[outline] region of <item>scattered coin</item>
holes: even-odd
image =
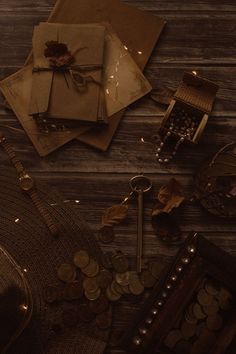
[[[91,301],[97,300],[101,294],[101,290],[99,287],[97,290],[93,292],[89,292],[85,291],[84,293],[86,298]]]
[[[109,307],[109,303],[107,299],[104,295],[101,295],[98,299],[90,302],[89,304],[91,311],[95,314],[99,314],[106,311]]]
[[[96,277],[88,278],[90,277],[85,277],[83,281],[83,287],[86,292],[95,292],[97,291],[99,287],[97,282],[97,278]]]
[[[191,347],[191,343],[186,340],[182,339],[179,341],[178,341],[174,349],[176,354],[189,354]]]
[[[156,279],[151,273],[149,270],[144,270],[140,275],[140,279],[142,284],[143,284],[145,288],[151,288],[155,285],[156,281]]]
[[[109,286],[106,291],[106,295],[108,299],[109,300],[113,302],[114,301],[116,301],[120,299],[121,295],[122,294],[117,293],[112,291],[110,286]]]
[[[82,285],[80,281],[73,281],[75,282],[69,283],[67,284],[64,291],[64,296],[65,300],[71,301],[74,300],[80,299],[83,295],[83,289]]]
[[[111,259],[113,267],[114,267],[115,271],[119,273],[123,273],[127,272],[129,267],[129,263],[127,258],[122,252],[118,252],[114,255],[113,255]]]
[[[197,319],[194,315],[193,309],[194,305],[194,303],[193,303],[189,305],[187,311],[185,313],[185,319],[188,323],[192,323],[193,324],[197,323]]]
[[[105,244],[113,243],[115,235],[114,234],[114,230],[112,226],[103,226],[99,231],[98,235],[99,241]]]
[[[188,323],[187,321],[183,321],[181,327],[181,329],[182,335],[184,339],[188,339],[192,337],[195,333],[196,331],[196,324],[192,323]]]
[[[199,338],[202,344],[202,346],[205,348],[206,352],[208,348],[212,347],[212,346],[216,341],[216,337],[215,333],[210,330],[206,327],[204,327],[203,330],[202,330]]]
[[[112,321],[112,316],[110,311],[106,311],[108,312],[104,312],[96,316],[96,322],[97,326],[101,329],[107,329],[111,327]]]
[[[217,295],[219,291],[219,286],[218,288],[217,284],[212,281],[207,281],[205,284],[205,290],[206,290],[208,294],[215,296]]]
[[[112,257],[113,253],[111,252],[107,252],[103,254],[102,257],[102,264],[104,268],[109,270],[113,268],[112,262],[111,258],[112,260]]]
[[[44,300],[48,303],[52,303],[56,301],[58,296],[58,290],[56,286],[48,286],[44,288],[43,294]]]
[[[130,292],[129,285],[125,285],[127,286],[122,286],[122,290],[124,294],[130,294]]]
[[[130,292],[134,295],[139,295],[143,293],[144,289],[144,287],[139,278],[138,274],[135,272],[131,272],[130,275],[129,284],[129,288]]]
[[[222,326],[222,317],[218,314],[216,314],[212,316],[208,316],[206,323],[208,328],[209,329],[215,331],[219,330]]]
[[[67,283],[72,282],[76,279],[76,271],[74,266],[70,264],[64,263],[65,264],[60,264],[62,265],[58,268],[57,275],[60,280]]]
[[[203,319],[207,316],[206,315],[203,311],[201,306],[197,303],[195,303],[193,307],[193,311],[194,315],[197,319]]]
[[[199,304],[200,304],[204,306],[206,306],[210,305],[213,299],[212,295],[209,295],[203,288],[201,289],[200,289],[197,295],[197,300],[198,298]]]
[[[76,252],[73,259],[74,265],[79,268],[81,268],[81,269],[86,267],[87,266],[88,266],[90,260],[89,256],[87,252],[83,250],[79,250],[81,251]]]
[[[94,277],[98,274],[99,270],[99,266],[97,262],[94,259],[90,258],[90,260],[89,264],[85,267],[81,269],[83,273],[89,277]]]
[[[81,321],[86,322],[90,322],[94,319],[95,315],[94,314],[91,310],[89,306],[85,304],[80,304],[78,307],[78,316]]]
[[[74,309],[70,308],[72,309],[67,309],[63,311],[62,316],[62,321],[64,326],[67,327],[75,327],[78,323],[79,321],[78,312],[73,308]]]
[[[218,295],[218,299],[220,308],[227,311],[228,310],[232,308],[233,304],[233,300],[232,296],[228,290],[223,288],[221,288]]]
[[[118,284],[122,286],[126,286],[129,285],[130,273],[128,270],[127,272],[123,273],[116,273],[115,275],[115,279]]]
[[[118,293],[122,295],[125,294],[124,289],[124,288],[115,281],[113,285],[114,288],[116,293]]]
[[[203,310],[205,314],[206,313],[209,316],[216,314],[219,310],[219,306],[217,301],[214,298],[209,306],[203,306]]]
[[[105,289],[111,284],[113,277],[111,272],[106,269],[102,269],[97,276],[97,282],[100,288]]]
[[[170,349],[173,349],[177,343],[182,338],[182,334],[180,330],[174,330],[170,331],[164,341],[165,345]]]

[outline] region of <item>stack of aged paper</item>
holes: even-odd
[[[152,88],[141,72],[147,61],[164,26],[163,20],[148,13],[122,3],[118,0],[58,0],[56,5],[49,19],[49,23],[43,23],[35,28],[33,40],[33,52],[28,59],[25,67],[13,75],[0,82],[0,88],[40,155],[44,156],[71,140],[75,138],[101,150],[107,149],[117,128],[126,107],[149,92]],[[88,83],[86,93],[77,92],[68,74],[57,73],[50,71],[34,71],[35,67],[48,65],[43,54],[44,43],[51,40],[55,40],[66,43],[71,50],[82,48],[75,56],[75,62],[79,65],[95,64],[100,68],[87,73],[102,84]],[[37,123],[37,116],[43,117],[46,123],[55,126],[66,121],[72,121],[77,123],[63,131],[43,131]],[[95,42],[89,35],[93,27],[93,36],[98,36]],[[89,50],[89,45],[97,47],[93,50],[94,56]],[[101,120],[104,124],[100,125]]]

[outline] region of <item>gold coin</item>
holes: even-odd
[[[81,251],[76,252],[73,259],[74,265],[79,268],[86,268],[84,267],[88,266],[90,260],[89,256],[87,252],[83,250],[79,250]]]
[[[145,288],[151,288],[155,285],[156,281],[156,279],[151,273],[149,270],[145,270],[140,274],[140,278],[141,282]]]
[[[115,275],[115,279],[118,284],[122,286],[126,286],[129,285],[130,272],[128,271],[124,273],[116,273]]]
[[[118,293],[116,290],[116,284],[117,284],[115,280],[114,279],[110,285],[110,288],[113,293],[117,295],[121,295],[119,291]]]
[[[233,299],[231,293],[227,290],[223,288],[221,288],[218,295],[218,299],[220,308],[227,311],[233,307]]]
[[[124,294],[130,294],[130,292],[129,285],[125,285],[127,286],[122,286],[123,295]]]
[[[113,302],[114,301],[116,301],[120,299],[121,295],[117,293],[114,293],[109,286],[106,291],[106,295],[108,299],[109,300]]]
[[[91,301],[97,300],[101,294],[101,290],[99,287],[97,290],[93,292],[89,292],[85,291],[85,294],[84,292],[86,298]]]
[[[128,271],[129,265],[127,257],[121,252],[118,252],[114,255],[113,255],[111,259],[112,263],[113,266],[116,272],[120,273],[124,273]]]
[[[99,266],[98,264],[94,259],[90,258],[90,262],[89,263],[86,267],[81,269],[82,272],[86,275],[88,276],[86,277],[95,277],[99,272]]]
[[[181,326],[181,330],[183,338],[185,339],[189,339],[189,338],[193,337],[196,331],[196,324],[192,323],[189,323],[185,321],[183,321]]]
[[[194,305],[194,303],[193,303],[189,305],[187,311],[185,313],[185,319],[188,323],[192,323],[193,324],[197,323],[197,319],[194,315],[193,309]]]
[[[57,275],[60,280],[67,283],[72,282],[76,279],[76,271],[74,266],[70,264],[64,263],[65,264],[61,264],[57,271]]]
[[[134,272],[131,272],[130,275],[129,284],[129,288],[130,292],[134,295],[139,295],[143,293],[144,289],[144,287],[139,278],[138,274]]]
[[[102,269],[97,276],[97,282],[99,286],[103,289],[105,289],[111,284],[113,277],[112,278],[112,273],[109,271],[105,269]]]
[[[193,311],[194,315],[197,319],[204,319],[206,316],[202,309],[202,307],[197,303],[195,303],[193,307]]]
[[[209,306],[203,306],[203,310],[205,314],[206,313],[209,316],[216,314],[219,310],[219,306],[217,301],[214,298]]]
[[[209,295],[217,296],[215,295],[217,295],[219,291],[219,286],[218,288],[217,284],[212,281],[207,281],[205,284],[205,289]]]
[[[114,231],[114,230],[112,226],[103,226],[99,231],[98,235],[99,241],[105,244],[108,244],[114,241],[114,236],[115,238]]]
[[[206,306],[210,305],[213,299],[213,297],[207,293],[204,289],[200,289],[197,295],[197,297],[199,304],[204,305],[202,306]]]
[[[177,329],[175,330],[170,331],[164,341],[164,343],[169,349],[173,349],[177,343],[182,338],[182,334],[180,330]]]
[[[107,252],[103,254],[102,257],[102,261],[101,259],[103,267],[107,269],[112,269],[113,267],[111,259],[112,259],[112,254],[113,256],[112,252]]]
[[[181,340],[176,343],[178,344],[176,344],[174,349],[176,354],[189,354],[191,347],[191,343],[186,340],[182,339]]]
[[[208,328],[209,329],[215,331],[219,330],[222,326],[223,321],[221,316],[218,314],[216,314],[212,316],[208,316],[206,323]]]
[[[125,294],[125,293],[122,286],[120,285],[115,281],[113,285],[116,292],[117,293],[121,294],[121,295]]]
[[[97,291],[99,287],[97,283],[97,278],[95,277],[91,278],[87,277],[85,277],[83,281],[83,287],[86,292],[95,292]]]

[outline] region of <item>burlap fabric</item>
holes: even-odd
[[[33,311],[30,323],[10,348],[8,352],[13,354],[73,354],[98,354],[104,351],[109,334],[107,330],[98,330],[94,322],[83,326],[79,325],[74,328],[64,328],[60,331],[54,330],[60,322],[62,312],[66,307],[71,307],[70,303],[58,303],[50,305],[44,302],[43,294],[44,288],[48,285],[58,284],[57,269],[60,264],[72,261],[74,253],[80,249],[86,249],[90,255],[99,259],[101,251],[96,242],[93,233],[74,208],[73,204],[63,202],[62,198],[58,193],[47,186],[37,183],[38,191],[59,227],[60,235],[58,239],[52,237],[29,197],[23,193],[19,187],[15,171],[11,168],[0,171],[0,246],[6,249],[9,253],[22,268],[28,270],[25,274],[31,289],[33,301]]]

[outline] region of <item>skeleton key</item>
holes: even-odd
[[[138,213],[137,234],[137,241],[136,256],[136,260],[137,272],[140,273],[142,268],[142,262],[143,240],[143,194],[149,191],[152,187],[152,182],[146,177],[142,175],[137,175],[130,180],[130,186],[133,192],[136,192],[138,195]]]

